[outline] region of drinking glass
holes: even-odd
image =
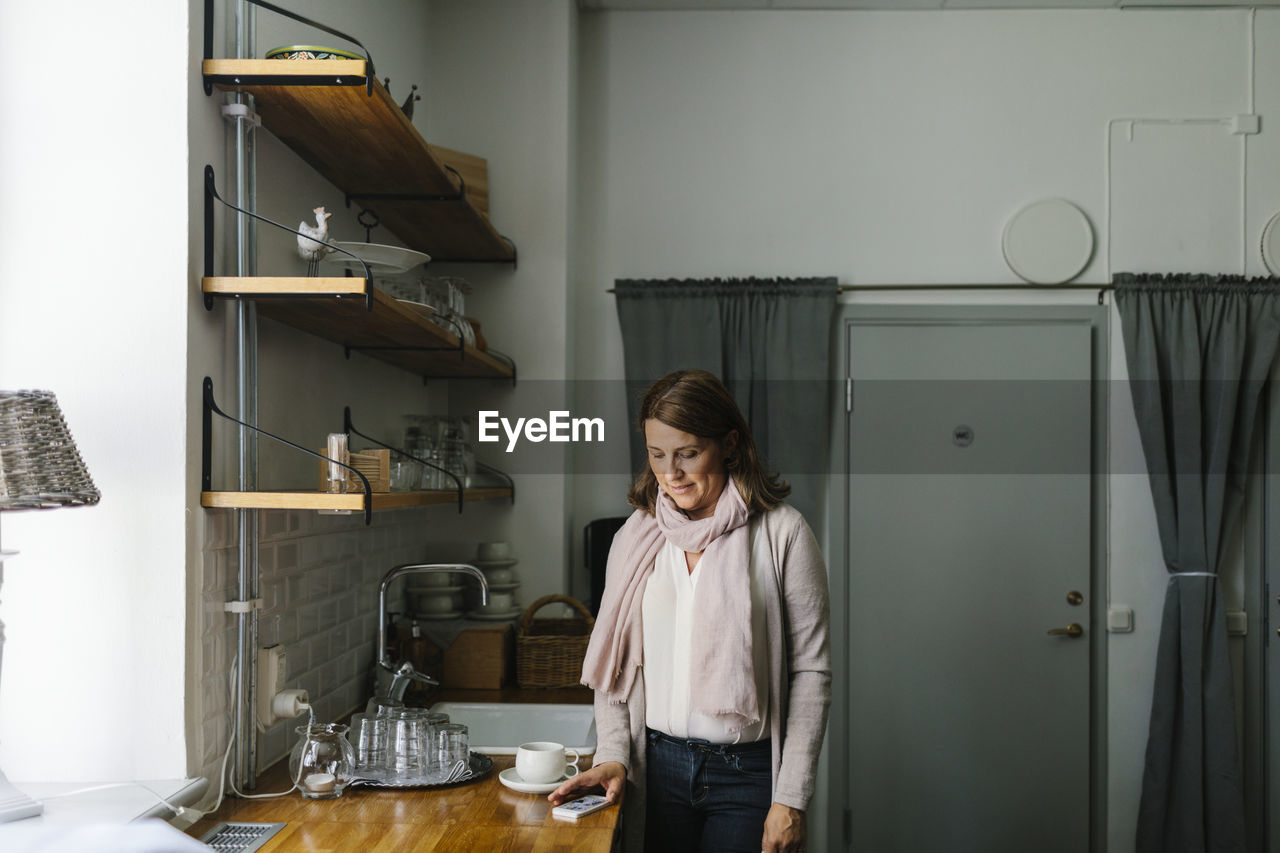
[[[371,716],[365,716],[361,719],[358,734],[356,759],[358,771],[382,771],[386,764],[389,722],[389,714],[379,714]]]
[[[390,719],[386,763],[387,770],[401,781],[423,777],[430,766],[430,741],[427,736],[427,723],[423,709],[403,708],[393,713]]]
[[[435,733],[435,752],[440,774],[446,779],[465,770],[469,763],[469,734],[466,725],[455,723],[445,723],[438,726]]]

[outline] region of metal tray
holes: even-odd
[[[486,777],[493,769],[494,763],[490,757],[481,753],[469,752],[469,775],[457,780],[444,782],[424,782],[412,780],[384,779],[365,777],[356,777],[350,782],[350,787],[392,788],[396,789],[407,788],[440,788],[470,784]]]

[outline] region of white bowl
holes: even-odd
[[[512,592],[491,592],[488,597],[488,603],[479,608],[481,612],[490,613],[504,613],[510,611],[514,606],[514,596]]]
[[[457,605],[456,592],[440,592],[430,591],[424,588],[410,591],[414,601],[413,606],[414,612],[429,614],[439,614],[452,612],[458,609]]]
[[[515,574],[513,570],[508,568],[483,569],[487,581],[490,586],[510,584],[515,581]]]
[[[477,560],[487,562],[510,559],[510,547],[508,542],[487,542],[478,544],[477,553]]]

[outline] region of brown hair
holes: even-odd
[[[673,372],[655,382],[643,396],[636,424],[643,434],[646,421],[652,418],[683,432],[722,442],[732,432],[737,431],[737,445],[726,461],[726,466],[750,513],[768,511],[779,505],[792,489],[775,474],[765,469],[745,419],[729,391],[717,377],[707,371],[694,369]],[[652,514],[658,494],[658,481],[647,463],[636,477],[628,493],[628,504]]]

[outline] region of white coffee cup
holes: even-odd
[[[579,771],[577,764],[579,757],[575,750],[566,748],[561,744],[553,742],[528,742],[520,745],[517,750],[515,767],[517,773],[523,781],[538,784],[543,784],[555,782],[567,777],[576,775]],[[567,753],[572,755],[572,762],[567,761]]]
[[[508,542],[487,542],[478,544],[477,555],[477,560],[481,562],[490,562],[510,559],[510,548]]]

